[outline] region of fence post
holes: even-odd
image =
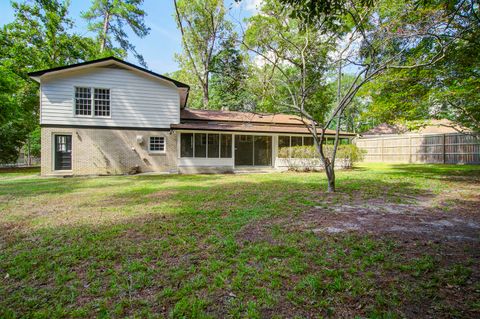
[[[412,155],[411,146],[412,148],[411,141],[411,137],[409,134],[408,138],[409,146],[408,152],[409,158],[409,163],[413,162],[412,161]]]
[[[381,162],[384,162],[384,138],[382,138],[381,141]]]
[[[27,141],[28,145],[28,153],[27,164],[30,168],[31,164],[31,146],[30,139],[29,137]]]
[[[447,163],[446,162],[446,144],[445,146],[446,142],[446,134],[443,134],[443,144],[442,142],[443,150],[443,164]]]

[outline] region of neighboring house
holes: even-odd
[[[313,140],[299,117],[285,114],[261,114],[221,111],[194,110],[186,108],[189,90],[188,85],[115,58],[105,58],[78,64],[29,73],[30,77],[40,83],[40,121],[42,133],[41,169],[42,175],[121,174],[143,172],[167,172],[171,173],[198,172],[224,172],[250,168],[285,168],[277,157],[278,147],[313,144]],[[355,134],[342,133],[342,137],[348,142]],[[328,131],[328,135],[333,135],[334,131]]]
[[[447,119],[441,119],[439,120],[428,120],[425,124],[421,125],[415,130],[409,130],[405,125],[395,124],[390,124],[384,123],[377,126],[359,135],[363,136],[382,136],[394,134],[428,134],[435,133],[439,134],[458,133],[471,132],[471,130],[464,128],[453,122]]]

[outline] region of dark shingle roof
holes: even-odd
[[[189,88],[189,85],[159,74],[136,65],[122,60],[114,57],[107,57],[103,58],[65,66],[58,67],[42,70],[31,72],[28,75],[31,77],[38,77],[50,73],[80,67],[91,65],[98,63],[109,61],[114,61],[116,62],[138,70],[159,78],[169,81],[173,83],[178,87],[185,88]]]

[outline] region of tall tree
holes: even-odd
[[[97,33],[99,42],[100,52],[106,55],[117,54],[124,55],[131,51],[141,65],[146,66],[146,62],[141,54],[137,52],[135,47],[129,40],[124,28],[126,24],[138,37],[142,38],[148,35],[151,30],[145,24],[144,19],[147,14],[142,8],[143,0],[93,0],[92,6],[81,16],[88,21],[89,30]],[[121,48],[115,47],[117,43]],[[122,53],[119,49],[123,50]]]
[[[209,83],[212,70],[212,63],[221,48],[221,42],[231,30],[231,24],[225,18],[225,9],[223,0],[174,0],[176,21],[182,35],[182,42],[184,52],[176,57],[183,69],[189,70],[194,74],[199,85],[202,91],[202,108],[209,108]]]
[[[210,91],[211,95],[210,101],[210,108],[214,109],[235,110],[239,111],[249,109],[252,103],[252,96],[246,89],[246,82],[248,78],[248,57],[240,50],[239,45],[238,37],[236,33],[232,33],[229,37],[221,42],[221,47],[212,62],[210,86],[211,85]]]

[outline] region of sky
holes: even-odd
[[[143,55],[149,69],[159,73],[169,73],[178,69],[178,65],[174,59],[175,53],[181,53],[182,49],[181,44],[181,36],[180,32],[177,28],[174,18],[174,9],[173,0],[144,0],[143,9],[148,13],[145,21],[147,26],[151,28],[150,34],[142,39],[139,38],[131,32],[128,32],[131,43],[136,47],[137,51]],[[253,14],[262,0],[242,0],[239,5],[232,0],[226,0],[226,6],[228,9],[227,18],[236,23]],[[76,26],[74,31],[80,34],[84,35],[95,36],[87,30],[87,23],[80,17],[81,13],[88,10],[91,2],[84,0],[71,0],[70,11],[70,16],[75,20]],[[0,25],[12,22],[14,18],[14,13],[9,0],[0,0]],[[137,64],[139,63],[133,57],[128,56],[127,61]]]

